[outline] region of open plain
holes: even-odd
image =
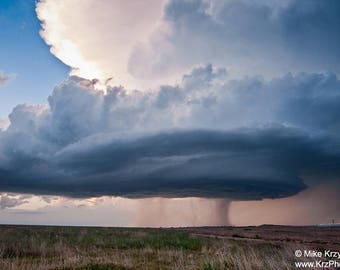
[[[273,226],[267,225],[256,227],[202,227],[180,228],[124,228],[90,227],[29,226],[11,225],[1,225],[0,230],[0,269],[13,270],[43,269],[66,270],[159,269],[217,269],[244,270],[253,269],[258,270],[269,269],[297,269],[294,262],[301,261],[310,261],[314,258],[298,258],[294,255],[296,250],[313,250],[323,252],[328,249],[334,251],[340,251],[340,227],[307,227]]]

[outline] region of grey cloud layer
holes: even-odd
[[[26,203],[28,202],[27,199],[31,197],[28,195],[23,195],[9,194],[3,193],[5,194],[0,194],[0,209],[3,209],[15,207]]]
[[[228,66],[236,73],[250,75],[260,74],[269,77],[274,77],[289,72],[318,72],[324,70],[331,70],[339,74],[340,70],[340,37],[339,33],[340,25],[340,5],[339,1],[323,0],[257,1],[235,0],[222,1],[218,0],[169,0],[165,9],[164,22],[170,25],[172,31],[168,33],[158,33],[167,41],[165,46],[156,39],[137,47],[130,57],[130,72],[136,76],[145,77],[155,74],[166,73],[181,68],[208,62],[215,65]]]
[[[339,124],[334,120],[340,118],[340,82],[333,73],[316,73],[285,76],[268,81],[250,77],[238,80],[229,79],[224,69],[215,69],[209,65],[194,69],[178,86],[162,86],[158,91],[148,92],[133,91],[128,93],[122,88],[109,88],[107,95],[95,90],[92,82],[76,77],[71,77],[55,88],[48,100],[49,106],[18,105],[9,116],[11,124],[6,131],[0,132],[0,190],[45,194],[59,194],[73,196],[119,195],[133,197],[160,196],[179,197],[192,196],[249,199],[271,198],[292,195],[306,187],[300,175],[306,173],[340,177]]]

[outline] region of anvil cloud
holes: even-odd
[[[73,68],[72,74],[91,79],[105,79],[112,77],[111,83],[123,85],[129,89],[153,88],[161,83],[171,83],[196,66],[207,63],[230,68],[236,76],[252,75],[260,75],[271,78],[290,72],[318,72],[329,69],[339,75],[340,69],[340,40],[339,35],[340,21],[339,17],[340,5],[338,1],[326,0],[251,1],[241,0],[167,0],[128,1],[62,0],[58,1],[44,0],[37,3],[37,14],[42,23],[41,35],[51,47],[51,52],[65,63]]]

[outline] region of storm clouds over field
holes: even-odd
[[[331,186],[336,193],[340,193],[340,56],[339,19],[340,3],[331,0],[321,1],[313,0],[265,1],[173,0],[163,1],[149,0],[142,4],[138,0],[124,1],[65,0],[61,1],[43,0],[36,3],[36,15],[41,24],[41,36],[51,49],[51,56],[58,58],[71,69],[70,75],[53,87],[45,103],[37,105],[29,100],[16,106],[0,123],[0,191],[8,193],[63,196],[78,199],[106,196],[115,196],[143,199],[153,197],[176,198],[194,197],[216,199],[247,201],[284,198],[323,186]],[[9,72],[0,65],[0,80],[1,92],[21,77],[15,70]],[[0,202],[4,208],[22,205],[26,198],[2,196]],[[46,79],[35,73],[36,87]],[[322,203],[323,197],[315,192],[315,204]],[[339,199],[332,199],[332,203],[338,204]],[[26,91],[35,91],[31,85]]]

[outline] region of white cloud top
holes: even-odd
[[[122,85],[128,89],[135,88],[142,90],[152,88],[161,83],[171,83],[196,66],[211,63],[216,66],[228,67],[234,76],[257,75],[272,78],[290,72],[316,72],[330,70],[339,75],[340,71],[340,47],[338,10],[340,5],[334,1],[304,0],[279,1],[213,0],[148,0],[144,1],[132,0],[99,1],[91,0],[44,0],[37,3],[37,13],[43,27],[41,35],[50,46],[52,53],[73,69],[72,74],[89,79],[106,79],[112,77],[111,85]]]
[[[42,27],[41,34],[47,44],[51,45],[51,52],[66,64],[73,68],[72,74],[80,76],[89,79],[95,78],[104,80],[113,77],[111,83],[118,84],[122,84],[129,87],[136,87],[136,81],[128,72],[128,60],[132,50],[139,42],[145,42],[160,22],[163,12],[164,1],[160,0],[132,0],[128,1],[124,0],[104,0],[100,1],[94,0],[67,0],[55,1],[46,0],[38,2],[36,9],[39,19],[43,22]]]

